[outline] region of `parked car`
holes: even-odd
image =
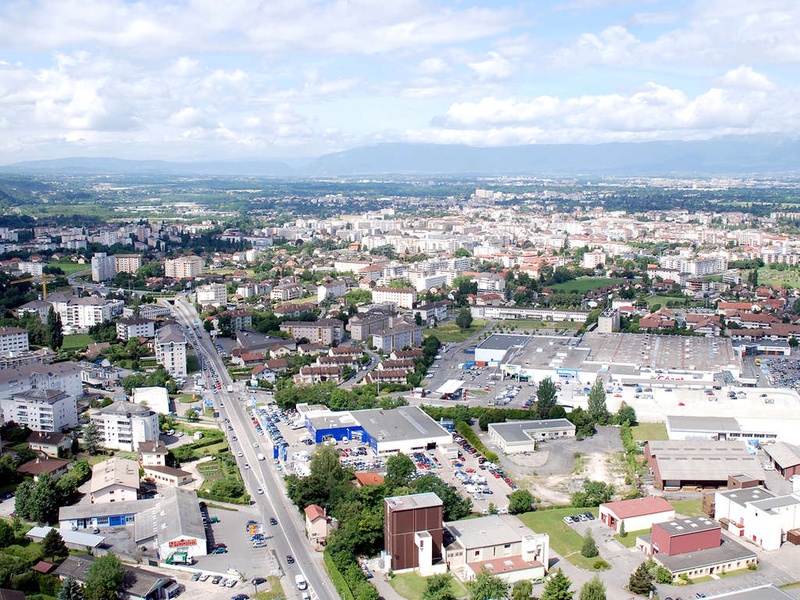
[[[270,525],[274,525],[273,526],[278,524],[277,520],[273,517],[272,517],[269,519]]]
[[[228,551],[226,547],[221,547],[217,548],[214,548],[211,553],[214,554],[224,554],[228,552]]]
[[[294,564],[295,560],[292,555],[287,555],[286,558],[287,563],[290,564]]]

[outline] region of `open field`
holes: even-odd
[[[468,330],[462,332],[454,322],[441,324],[434,328],[429,328],[424,331],[423,335],[428,336],[435,336],[440,342],[447,343],[457,343],[465,341],[480,331],[486,324],[484,320],[474,319]]]
[[[390,584],[398,594],[409,600],[420,600],[425,590],[427,583],[427,578],[423,577],[416,573],[405,573],[407,574],[396,575],[390,580]],[[453,578],[451,582],[450,588],[456,598],[467,596],[467,591],[460,582]]]
[[[92,267],[88,264],[80,264],[67,260],[52,260],[48,262],[48,266],[53,267],[59,267],[67,276],[80,271],[90,271]]]
[[[704,516],[706,515],[702,512],[702,502],[701,498],[696,500],[682,500],[670,501],[670,503],[675,509],[677,515],[681,515],[685,517]]]
[[[572,329],[576,330],[581,327],[581,323],[563,321],[557,322],[549,322],[534,320],[520,319],[518,320],[509,320],[499,321],[495,323],[493,330],[498,329],[510,330],[515,333],[523,333],[528,330],[532,331],[537,330],[557,330]]]
[[[555,284],[549,287],[558,292],[574,292],[583,294],[597,289],[622,283],[625,280],[621,278],[607,278],[603,277],[599,278],[585,277],[562,283]]]
[[[94,342],[93,338],[87,334],[76,334],[72,335],[65,335],[63,341],[62,350],[81,350],[86,348],[90,344]]]
[[[525,513],[519,516],[523,523],[537,533],[547,533],[550,537],[551,547],[558,553],[574,565],[586,569],[591,569],[596,561],[603,557],[586,558],[581,555],[581,551],[583,544],[583,537],[563,521],[563,517],[585,511],[587,509],[577,509],[573,507],[563,507]],[[589,509],[594,515],[598,515],[598,509]]]
[[[631,428],[634,439],[638,441],[659,440],[668,440],[668,437],[665,423],[639,423],[639,424]]]
[[[800,287],[800,270],[789,269],[781,271],[764,267],[758,270],[758,283],[764,285],[776,285],[784,287]]]

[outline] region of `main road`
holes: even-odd
[[[286,595],[301,596],[295,585],[295,576],[302,573],[307,580],[311,598],[322,600],[337,600],[338,595],[324,570],[320,553],[314,551],[305,535],[305,523],[286,494],[282,474],[275,467],[272,460],[273,451],[270,439],[257,434],[247,408],[247,394],[227,391],[233,383],[221,358],[216,351],[214,344],[202,327],[195,327],[198,317],[192,305],[182,296],[178,296],[173,303],[167,302],[178,322],[183,326],[189,341],[194,345],[204,373],[214,372],[221,386],[214,395],[215,413],[219,415],[220,428],[228,434],[231,452],[241,451],[243,455],[238,461],[247,490],[258,506],[261,513],[268,545],[267,551],[274,553],[270,563],[279,568],[288,576],[283,582]],[[207,383],[207,389],[215,389],[213,375]],[[268,523],[271,516],[278,520],[278,524],[273,526]],[[258,461],[258,453],[264,453],[266,460]],[[288,563],[287,556],[292,556],[296,561],[292,564]],[[263,494],[256,493],[259,487],[263,490]]]

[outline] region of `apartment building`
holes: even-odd
[[[227,285],[218,283],[210,283],[212,284],[201,285],[196,288],[196,302],[202,306],[213,306],[218,307],[223,306],[227,306]]]
[[[337,319],[324,319],[314,322],[286,321],[280,325],[280,330],[288,333],[293,339],[298,340],[303,338],[308,339],[312,343],[322,344],[330,346],[341,342],[344,336],[344,323]]]
[[[102,409],[91,416],[91,420],[97,424],[101,438],[101,445],[107,448],[129,451],[137,451],[141,442],[151,442],[159,439],[159,431],[158,414],[146,406],[124,401],[118,401]]]
[[[196,277],[202,274],[204,266],[204,261],[200,256],[193,255],[170,259],[165,260],[165,277],[176,279],[187,279]]]
[[[372,291],[372,299],[373,303],[392,303],[399,308],[411,309],[418,298],[416,289],[406,288],[375,287]]]
[[[0,356],[9,356],[23,352],[29,351],[29,335],[27,330],[17,327],[0,327]]]
[[[108,281],[114,278],[116,274],[114,257],[108,255],[104,252],[98,252],[91,258],[91,265],[92,281],[97,282],[101,282]]]
[[[3,421],[7,423],[12,421],[21,426],[26,426],[36,432],[58,432],[70,429],[78,426],[77,402],[76,397],[59,390],[49,389],[30,389],[25,391],[13,394],[9,398],[2,400]]]
[[[151,338],[155,336],[155,322],[150,319],[132,317],[119,319],[116,323],[117,338],[123,341],[127,341],[136,338]]]
[[[117,273],[124,273],[135,274],[142,265],[142,257],[138,254],[118,254],[113,256],[114,260],[115,269]]]
[[[80,332],[85,332],[91,327],[111,320],[121,314],[125,301],[117,299],[111,300],[92,297],[72,298],[65,303],[60,303],[55,307],[61,316],[65,331]]]
[[[139,489],[139,464],[132,460],[118,457],[114,457],[98,463],[93,467],[90,485],[91,504],[97,504],[131,501],[137,500]]]
[[[345,281],[334,281],[332,282],[320,284],[317,288],[317,298],[318,302],[323,302],[328,299],[339,298],[345,295],[347,288]]]
[[[297,283],[288,283],[273,287],[270,293],[270,299],[277,301],[288,301],[300,298],[303,294],[303,287]]]
[[[154,343],[157,363],[163,365],[170,374],[175,378],[185,378],[187,374],[186,347],[187,344],[185,336],[181,328],[175,324],[167,324],[157,331]]]

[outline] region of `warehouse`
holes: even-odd
[[[490,364],[498,364],[509,361],[504,357],[513,349],[520,350],[533,339],[532,336],[518,335],[492,334],[475,348],[475,361]]]
[[[152,507],[138,514],[135,519],[134,534],[137,546],[152,549],[157,548],[159,560],[164,561],[176,552],[184,552],[191,557],[207,555],[207,540],[196,492],[177,488],[164,488],[160,490],[161,498],[157,499]]]
[[[732,417],[690,416],[673,416],[666,416],[666,425],[668,436],[670,440],[756,440],[763,442],[775,441],[778,437],[776,432],[769,429],[769,424],[759,423],[757,427],[744,430],[738,419]]]
[[[446,430],[418,407],[406,406],[393,409],[374,409],[336,412],[330,411],[315,411],[313,416],[306,416],[305,420],[312,439],[317,443],[347,441],[353,440],[362,442],[370,446],[377,455],[387,455],[401,453],[408,454],[433,449],[441,445],[452,444],[452,434]]]
[[[535,445],[537,441],[574,438],[576,429],[574,425],[565,418],[560,419],[538,420],[512,421],[501,423],[491,423],[488,427],[489,438],[501,451],[507,454],[536,451]]]
[[[669,441],[648,441],[645,446],[645,457],[655,480],[655,486],[659,489],[680,489],[684,487],[707,488],[727,487],[728,476],[746,472],[761,481],[765,480],[763,468],[756,457],[748,452],[746,443],[739,441]]]

